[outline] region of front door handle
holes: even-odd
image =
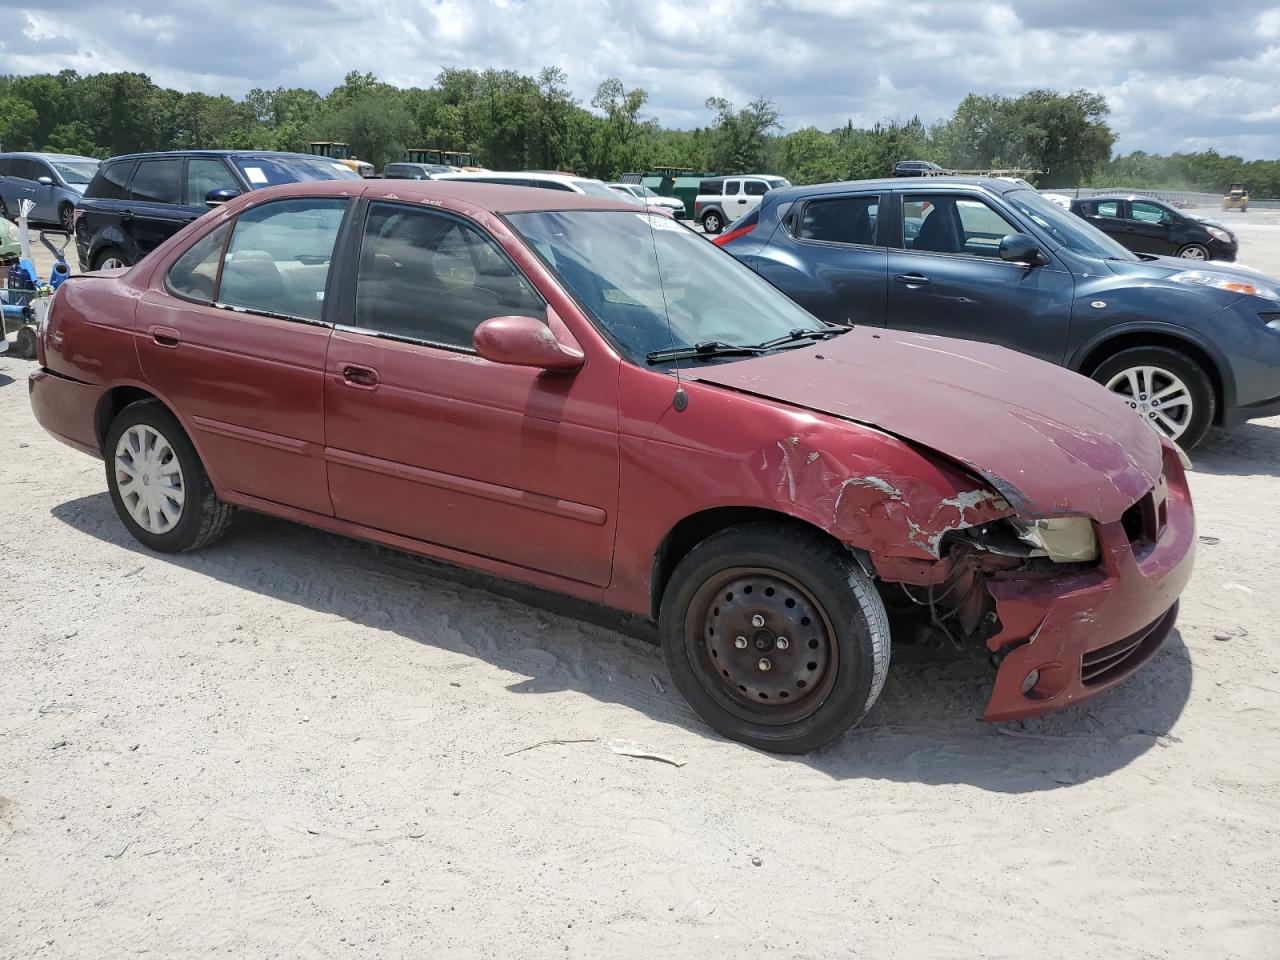
[[[362,389],[375,389],[380,381],[377,372],[371,368],[351,364],[347,364],[342,367],[342,376],[345,384]]]
[[[893,279],[897,282],[912,287],[927,285],[931,282],[929,278],[919,273],[911,273],[895,275]]]
[[[149,327],[149,332],[157,345],[172,348],[177,347],[181,341],[181,335],[179,331],[170,327],[157,325]]]

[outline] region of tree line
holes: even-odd
[[[706,99],[707,123],[694,129],[669,129],[645,115],[648,93],[612,77],[602,82],[586,105],[571,93],[565,71],[549,66],[533,76],[507,70],[444,69],[431,87],[398,88],[355,70],[327,95],[303,88],[252,89],[241,99],[161,88],[140,72],[81,74],[68,70],[53,74],[0,77],[0,142],[6,150],[44,150],[103,157],[134,151],[223,148],[307,151],[310,141],[346,141],[355,155],[380,167],[413,146],[472,151],[483,164],[494,169],[557,169],[605,179],[662,165],[723,173],[772,172],[799,183],[886,176],[898,159],[930,160],[953,169],[1021,168],[1041,187],[1104,186],[1222,191],[1230,182],[1245,181],[1256,196],[1280,196],[1280,160],[1248,161],[1210,151],[1161,156],[1138,152],[1112,158],[1113,134],[1104,97],[1087,91],[1034,90],[1017,97],[969,94],[949,118],[926,126],[918,117],[856,128],[851,121],[831,131],[808,127],[784,133],[780,113],[772,100],[761,98],[741,106],[716,97]]]

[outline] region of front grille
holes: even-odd
[[[1136,556],[1140,557],[1146,554],[1158,540],[1167,523],[1167,487],[1165,479],[1162,475],[1154,488],[1127,509],[1121,516],[1121,525]]]
[[[1162,642],[1167,631],[1167,621],[1176,615],[1176,605],[1151,624],[1134,634],[1121,640],[1097,650],[1087,652],[1082,656],[1081,681],[1085,687],[1097,686],[1121,677],[1144,661]]]

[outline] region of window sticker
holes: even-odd
[[[661,215],[642,213],[636,213],[635,216],[646,222],[655,230],[665,230],[679,233],[687,230],[672,219]]]
[[[252,184],[262,185],[268,183],[268,179],[261,168],[257,167],[245,167],[244,171],[247,177]]]

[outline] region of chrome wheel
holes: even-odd
[[[1191,245],[1179,251],[1179,257],[1185,259],[1196,261],[1204,261],[1208,259],[1206,250],[1202,247],[1195,245]]]
[[[144,530],[153,534],[164,534],[172,531],[182,517],[185,500],[185,487],[182,469],[172,445],[157,429],[145,424],[137,424],[130,427],[119,437],[114,456],[114,466],[119,497],[132,518]]]
[[[836,678],[839,661],[834,629],[823,606],[799,583],[781,572],[755,566],[726,569],[703,585],[690,606],[684,634],[690,660],[702,688],[732,713],[759,723],[774,725],[793,723],[812,714],[823,704]]]
[[[1195,411],[1191,393],[1181,379],[1167,370],[1153,366],[1137,366],[1120,371],[1107,381],[1106,387],[1123,398],[1136,413],[1155,429],[1171,439],[1178,440],[1189,427]]]

